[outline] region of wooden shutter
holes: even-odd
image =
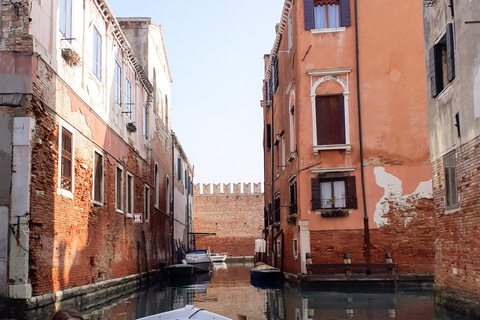
[[[435,46],[432,46],[429,51],[429,73],[431,88],[431,96],[432,98],[437,96],[438,95],[436,81],[435,59]]]
[[[267,150],[270,150],[271,148],[272,143],[271,134],[271,126],[272,125],[268,124],[266,126],[266,140]]]
[[[353,209],[357,209],[358,207],[358,203],[356,193],[356,181],[355,176],[350,176],[346,178],[346,188],[347,208]]]
[[[340,18],[340,26],[342,27],[346,27],[351,26],[351,21],[350,4],[350,0],[339,0]]]
[[[314,9],[314,0],[304,0],[304,14],[305,26],[305,30],[315,29]]]
[[[344,100],[343,95],[336,95],[332,96],[316,96],[316,117],[317,139],[317,145],[336,144],[345,144],[345,121]]]
[[[452,81],[455,77],[455,73],[454,52],[454,42],[453,27],[451,22],[447,26],[445,38],[446,42],[447,56],[447,75],[448,81]]]
[[[312,205],[312,210],[316,210],[321,209],[321,202],[320,187],[320,183],[318,178],[312,178],[311,181]]]

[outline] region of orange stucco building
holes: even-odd
[[[400,273],[433,274],[435,231],[431,175],[422,25],[422,4],[415,0],[387,2],[346,0],[331,1],[305,0],[297,1],[285,0],[280,23],[276,27],[276,37],[271,53],[264,57],[265,65],[264,98],[262,105],[264,110],[265,200],[265,234],[269,262],[290,274],[305,273],[305,256],[310,253],[314,263],[341,263],[345,252],[349,252],[353,263],[385,262],[385,253],[390,253]]]

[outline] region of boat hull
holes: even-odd
[[[190,276],[194,274],[195,268],[193,265],[185,264],[178,264],[174,265],[171,265],[167,267],[170,277],[185,277]]]
[[[206,320],[232,320],[232,319],[201,309],[197,308],[192,305],[187,305],[183,308],[177,309],[145,317],[136,320],[156,320],[160,319],[165,320],[185,320],[189,319]]]
[[[212,262],[224,262],[226,260],[227,256],[227,254],[217,254],[213,253],[209,255]]]
[[[256,287],[267,288],[277,288],[283,286],[284,279],[283,272],[279,269],[265,269],[261,270],[251,269],[250,272],[250,283]]]

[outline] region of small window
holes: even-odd
[[[93,201],[99,204],[103,204],[104,184],[104,167],[103,154],[99,153],[98,151],[94,151],[94,159],[93,182]]]
[[[166,213],[170,213],[170,181],[168,175],[166,178]]]
[[[295,260],[298,259],[298,239],[294,238],[293,241],[293,256]]]
[[[143,133],[144,139],[148,139],[148,124],[149,120],[148,113],[148,108],[146,104],[144,104],[143,109]]]
[[[60,8],[59,25],[59,29],[62,34],[64,38],[70,40],[72,37],[71,33],[72,19],[72,0],[60,0]]]
[[[160,199],[159,201],[160,196],[159,193],[160,189],[159,189],[158,170],[158,163],[155,163],[155,171],[153,175],[153,180],[154,178],[153,184],[155,187],[155,208],[159,209],[159,205]]]
[[[177,158],[177,177],[179,181],[182,181],[182,175],[183,169],[182,162],[180,158]]]
[[[359,206],[357,205],[356,186],[356,181],[354,176],[347,176],[349,177],[329,178],[312,178],[312,209],[316,210],[325,209],[336,209],[340,208],[349,209],[355,209]]]
[[[94,50],[93,55],[94,64],[93,62],[93,70],[94,74],[99,78],[97,79],[101,79],[101,74],[102,62],[101,64],[102,56],[102,39],[101,35],[97,29],[98,28],[94,27],[93,42],[94,40],[93,46]]]
[[[345,121],[344,97],[340,93],[339,95],[320,95],[316,96],[315,104],[316,132],[316,145],[346,144]]]
[[[122,72],[121,65],[117,62],[119,61],[115,61],[115,102],[117,106],[121,106],[121,99],[122,91],[121,86]]]
[[[127,216],[132,216],[134,208],[134,180],[132,175],[128,173],[127,172],[127,176],[126,195],[126,210]]]
[[[280,222],[280,216],[281,212],[280,207],[280,197],[277,196],[274,201],[274,220],[273,222],[275,223]]]
[[[455,69],[453,35],[453,28],[452,23],[448,24],[444,35],[435,45],[430,48],[429,53],[429,74],[431,85],[431,96],[436,97],[455,77]]]
[[[284,171],[286,166],[286,149],[285,140],[285,136],[284,133],[281,137],[281,165],[282,171]]]
[[[328,29],[340,27],[347,27],[351,26],[350,0],[304,0],[304,8],[305,30],[318,29]]]
[[[276,251],[277,257],[281,257],[281,241],[279,240],[277,240],[276,245]]]
[[[443,160],[444,171],[445,193],[445,204],[448,209],[454,207],[458,205],[457,193],[456,170],[456,157],[454,151],[446,155]]]
[[[290,185],[289,190],[290,203],[289,210],[289,214],[296,214],[297,212],[297,185],[296,181]]]
[[[265,129],[266,133],[265,135],[266,137],[266,144],[267,150],[268,152],[271,148],[272,143],[271,132],[271,125],[269,124],[267,124]]]
[[[128,118],[131,119],[132,117],[132,106],[133,104],[131,100],[131,83],[129,79],[127,78],[126,77],[125,94],[125,112]]]
[[[144,188],[144,217],[146,222],[148,222],[150,218],[150,189],[149,187],[145,185]]]
[[[116,198],[115,205],[117,211],[123,212],[123,187],[124,183],[123,170],[121,167],[117,167],[116,170],[116,177],[115,194]]]
[[[290,109],[289,115],[290,123],[290,128],[289,132],[290,136],[290,152],[294,152],[295,150],[296,141],[295,136],[295,107],[293,104]]]
[[[293,11],[294,10],[290,10],[290,12],[288,18],[288,46],[289,50],[292,46],[293,44],[293,13],[292,15]]]
[[[61,173],[60,184],[60,188],[67,191],[72,192],[73,184],[73,133],[64,127],[61,127],[61,138],[61,167],[60,171]]]

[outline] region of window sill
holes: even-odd
[[[312,29],[310,30],[312,34],[329,33],[340,32],[344,32],[346,29],[346,27],[338,27],[336,28],[332,28],[316,29]]]
[[[105,204],[103,202],[99,202],[99,201],[92,200],[92,203],[95,205],[99,206],[103,206]]]
[[[460,207],[457,205],[455,206],[454,206],[447,208],[446,206],[445,210],[445,214],[447,214],[445,215],[452,214],[456,213],[460,211]]]
[[[349,153],[350,153],[352,145],[350,144],[334,144],[332,145],[317,145],[313,146],[314,155],[315,155],[320,151],[339,150],[346,150],[348,154]]]
[[[63,189],[57,188],[57,194],[68,198],[73,200],[73,193],[69,191]]]
[[[116,212],[120,214],[123,214],[125,212],[123,210],[119,209],[115,209]]]
[[[449,91],[450,91],[450,90],[452,86],[450,81],[437,96],[436,98],[439,100],[440,100],[445,96],[446,96]]]
[[[295,151],[291,151],[288,155],[286,161],[287,159],[288,164],[289,163],[295,159]]]
[[[131,213],[126,213],[126,218],[134,219],[133,218],[133,214]]]

